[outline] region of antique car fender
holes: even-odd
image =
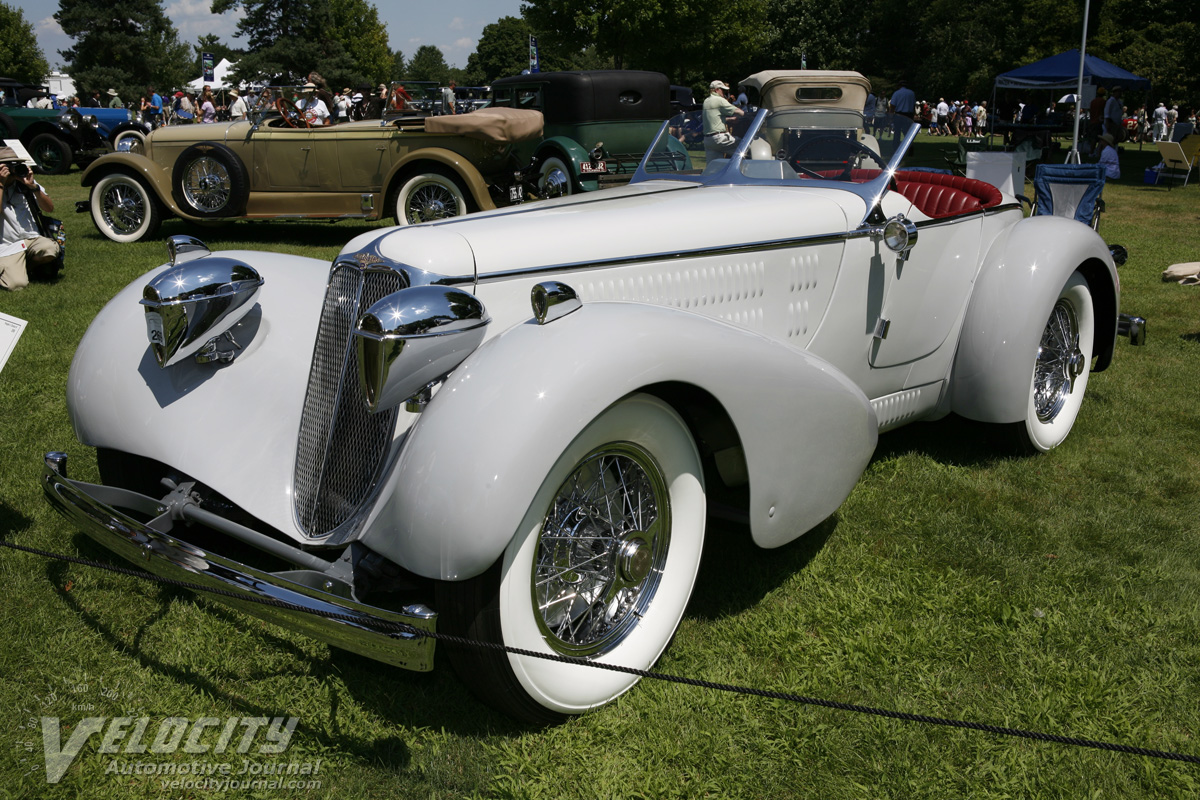
[[[577,186],[587,190],[594,190],[598,188],[598,179],[595,175],[586,177],[580,174],[579,164],[590,160],[589,151],[572,138],[561,136],[555,136],[546,139],[540,143],[534,154],[533,159],[535,164],[539,163],[545,158],[553,156],[562,159],[570,168],[572,172],[571,178]]]
[[[415,573],[435,579],[462,580],[482,573],[500,557],[552,466],[575,437],[606,408],[630,394],[670,385],[684,392],[707,393],[727,414],[742,445],[750,489],[750,524],[755,543],[771,548],[790,542],[830,515],[846,498],[868,462],[877,441],[877,420],[864,394],[845,375],[817,356],[724,322],[678,309],[634,303],[596,302],[549,324],[519,323],[485,343],[450,376],[415,423],[381,494],[385,498],[367,521],[362,539],[368,546]]]
[[[147,338],[146,314],[140,303],[147,280],[169,268],[159,265],[118,293],[95,317],[77,348],[67,380],[67,406],[78,440],[88,446],[112,449],[157,460],[207,483],[266,522],[295,535],[290,491],[264,492],[263,486],[287,487],[292,479],[292,461],[324,292],[330,269],[328,261],[267,252],[221,251],[217,255],[249,263],[265,279],[255,306],[236,335],[241,353],[229,364],[198,364],[191,360],[163,369],[156,363]]]
[[[420,173],[431,165],[436,165],[446,168],[455,173],[471,196],[479,210],[488,210],[496,208],[489,195],[488,184],[474,164],[459,154],[445,148],[429,147],[415,150],[394,163],[384,182],[383,199],[385,203],[408,177]]]
[[[169,212],[177,216],[190,217],[177,204],[170,189],[170,173],[160,167],[151,159],[142,154],[126,152],[109,153],[94,161],[85,168],[81,180],[81,185],[90,188],[106,175],[116,172],[122,172],[141,179],[143,183]]]
[[[1034,362],[1047,321],[1064,284],[1077,269],[1087,278],[1096,311],[1095,372],[1109,365],[1115,344],[1119,303],[1119,280],[1105,241],[1092,229],[1072,220],[1051,216],[1037,216],[1020,221],[996,238],[987,253],[970,300],[952,370],[950,410],[972,420],[997,423],[1017,422],[1025,418]]]

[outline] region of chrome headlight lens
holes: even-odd
[[[252,309],[264,280],[255,269],[240,261],[224,257],[204,257],[171,266],[158,274],[145,286],[140,304],[145,308],[147,333],[151,349],[160,368],[166,368],[196,353],[210,340],[226,333]]]
[[[373,304],[359,319],[353,331],[358,355],[360,380],[370,411],[374,413],[391,408],[419,394],[423,389],[448,375],[480,345],[490,321],[481,300],[464,291],[442,286],[427,285],[402,289]]]

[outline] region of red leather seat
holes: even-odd
[[[895,174],[898,190],[925,214],[933,218],[942,218],[981,210],[998,205],[1002,200],[1002,195],[995,187],[982,181],[949,174],[912,171],[900,171]]]

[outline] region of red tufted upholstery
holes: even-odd
[[[896,189],[928,217],[941,218],[978,211],[998,205],[1002,200],[1002,195],[997,188],[985,182],[951,174],[917,171],[897,171],[895,175]],[[876,169],[852,169],[850,179],[853,183],[864,183],[876,179],[882,170]],[[824,177],[838,178],[844,175],[843,170],[827,170],[820,173]]]
[[[928,217],[941,218],[980,210],[998,205],[1002,199],[1001,193],[993,186],[982,181],[949,174],[911,171],[900,171],[895,174],[898,190]]]

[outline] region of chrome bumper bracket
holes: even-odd
[[[220,593],[211,597],[255,617],[272,622],[365,657],[413,671],[428,671],[433,669],[435,640],[430,634],[436,633],[436,613],[421,605],[408,606],[401,612],[372,607],[291,579],[282,574],[261,571],[198,548],[125,514],[120,507],[153,518],[167,509],[150,498],[126,490],[69,480],[66,476],[66,457],[60,453],[47,453],[41,482],[49,503],[80,530],[112,552],[156,575],[247,597],[243,600]],[[413,627],[414,633],[384,632],[380,627]]]

